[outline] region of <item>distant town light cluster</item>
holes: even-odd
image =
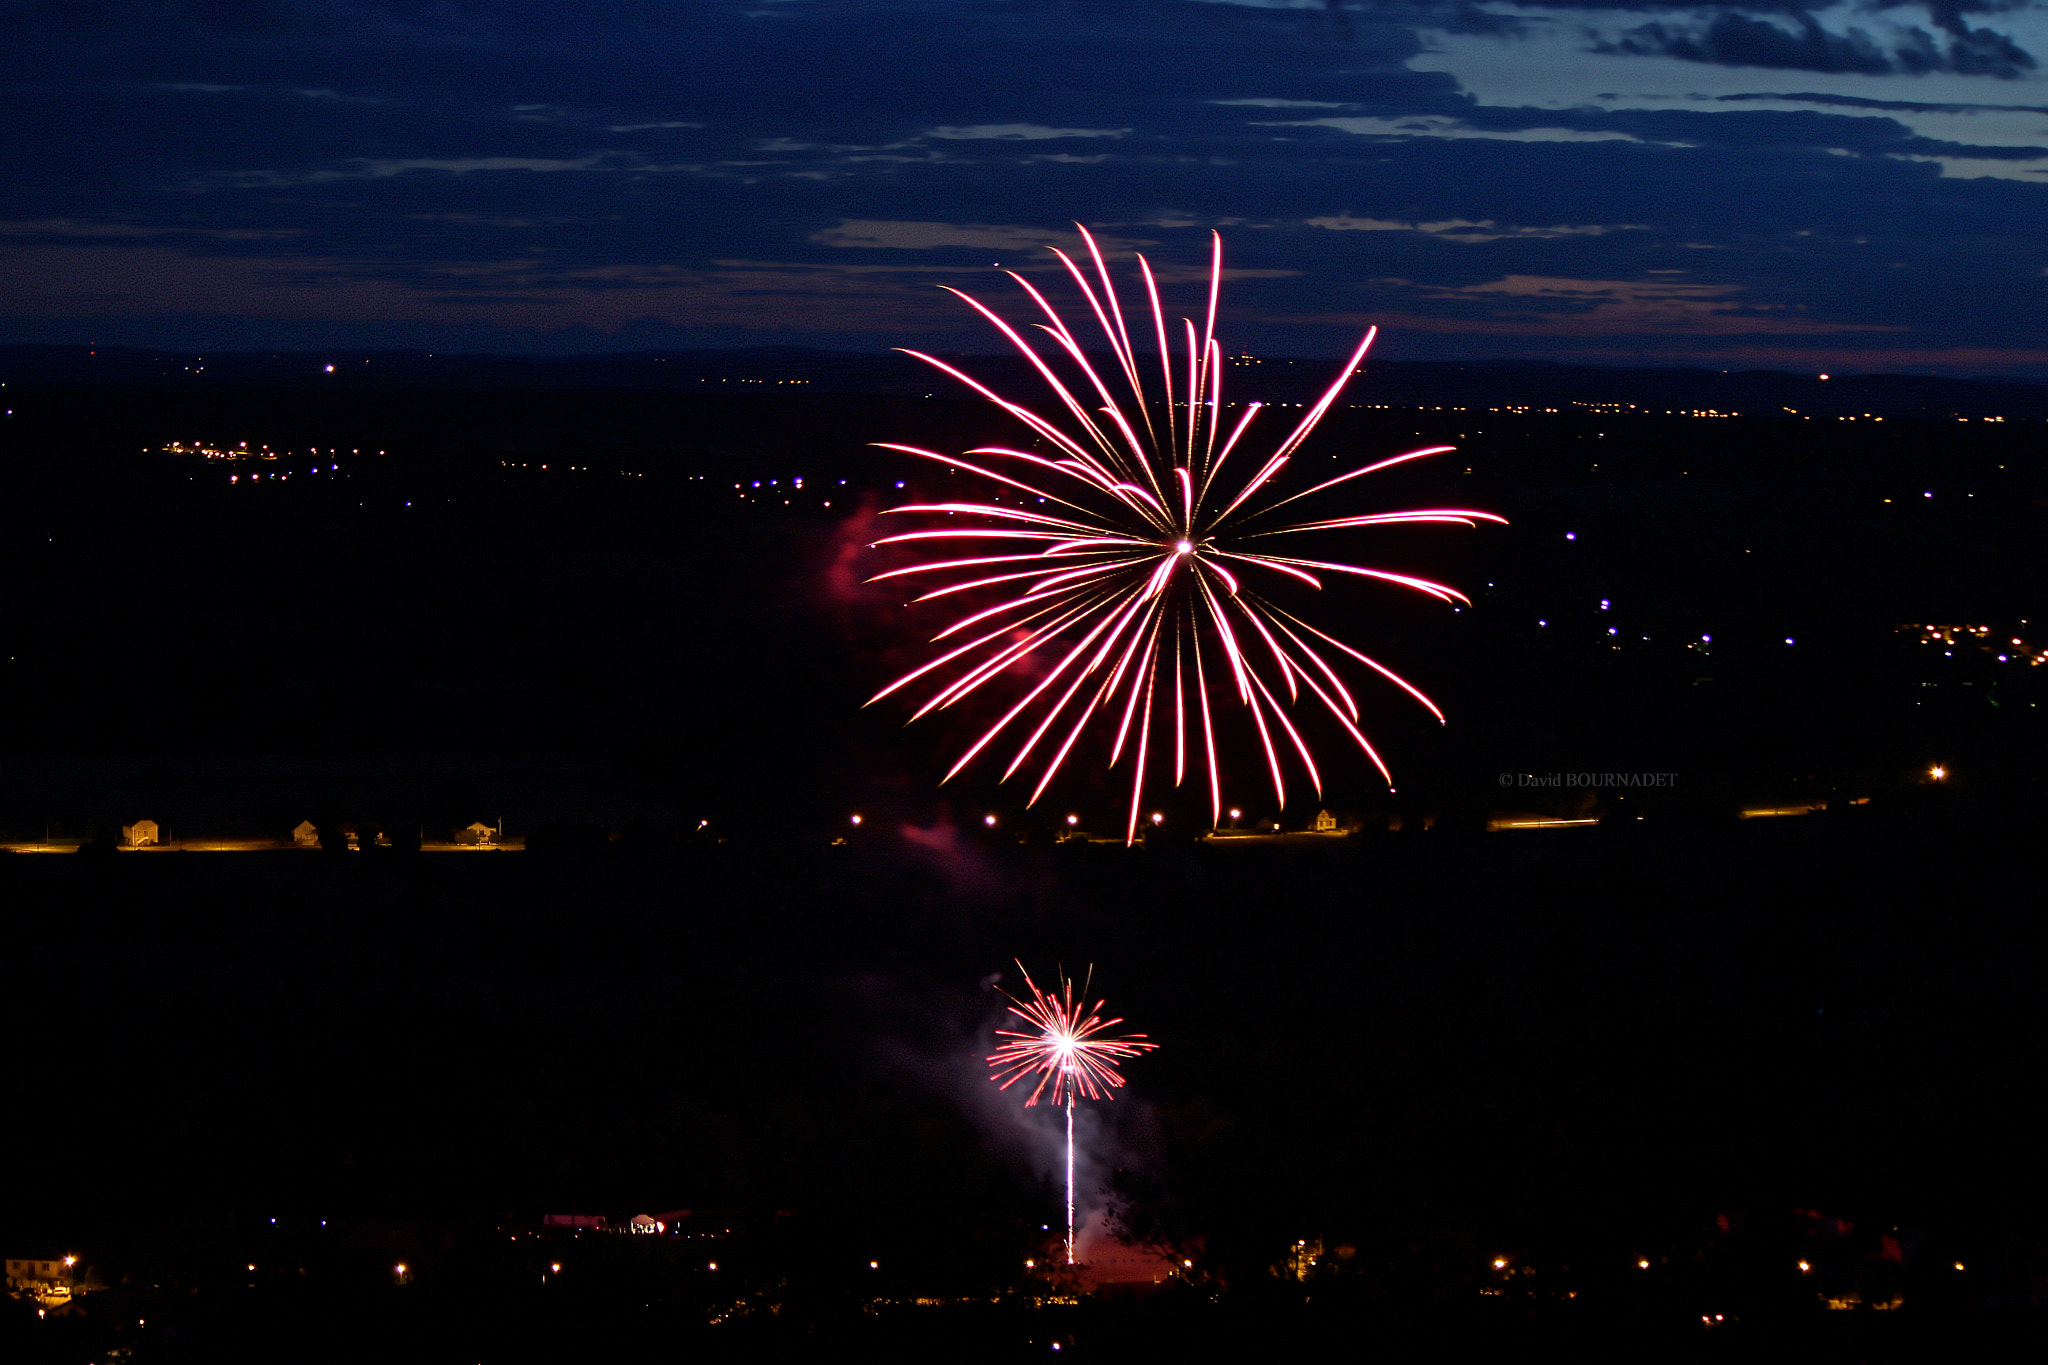
[[[303,458],[309,461],[300,472],[312,475],[339,473],[340,448],[308,447],[303,456],[296,451],[275,449],[266,443],[252,445],[248,442],[216,443],[199,440],[186,442],[174,440],[156,448],[158,453],[232,465],[255,462],[279,467],[228,474],[230,485],[263,481],[287,482],[296,467],[293,462]],[[351,457],[363,454],[361,448],[350,448]]]
[[[1992,656],[1997,662],[2024,662],[2031,666],[2048,665],[2048,647],[2031,646],[2019,635],[1994,634],[1990,625],[1940,624],[1903,624],[1896,628],[1899,633],[1913,633],[1922,645],[1942,645],[1945,655],[1951,656],[1958,647]],[[2029,624],[2023,620],[2019,624],[2023,626]]]
[[[212,461],[277,461],[298,458],[293,451],[275,449],[264,442],[253,447],[246,441],[228,444],[218,444],[202,441],[171,441],[157,448],[159,453],[185,457],[194,457]],[[310,446],[305,453],[310,458],[332,460],[339,457],[340,449],[334,446],[324,450]],[[352,448],[349,453],[354,457],[362,454],[361,448]],[[380,450],[375,453],[381,456],[386,453]]]
[[[774,478],[735,482],[732,487],[742,501],[766,503],[773,502],[782,506],[793,506],[795,497],[804,495],[806,476],[797,475],[786,479]],[[845,487],[848,481],[840,478],[835,484],[827,483],[826,488]],[[821,507],[830,508],[833,504],[828,498],[820,502]],[[899,481],[896,486],[900,489],[904,485]]]
[[[500,467],[510,469],[529,469],[541,471],[570,472],[606,472],[587,465],[582,466],[547,462],[518,461],[500,460]],[[645,472],[621,470],[615,471],[617,477],[634,478],[646,478]]]

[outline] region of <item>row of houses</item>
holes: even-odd
[[[168,840],[163,827],[155,820],[143,819],[121,826],[121,845],[128,848],[145,848],[162,845]],[[339,823],[331,831],[351,848],[361,848],[364,844],[389,845],[389,839],[378,826],[355,823]],[[474,822],[451,832],[447,842],[471,846],[489,846],[501,842],[502,827]],[[302,820],[290,833],[291,842],[296,847],[313,848],[321,845],[321,828],[309,820]]]

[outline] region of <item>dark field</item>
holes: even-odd
[[[407,1358],[455,1359],[505,1315],[534,1315],[516,1265],[565,1252],[494,1253],[504,1222],[558,1210],[736,1209],[759,1231],[730,1250],[727,1270],[827,1337],[882,1330],[860,1306],[877,1294],[974,1299],[1009,1290],[1059,1214],[1045,1151],[989,1102],[983,1064],[1000,1003],[980,982],[1008,961],[1096,963],[1113,1008],[1160,1041],[1092,1143],[1093,1187],[1149,1238],[1199,1260],[1171,1332],[1203,1319],[1307,1341],[1318,1318],[1264,1317],[1306,1293],[1356,1328],[1435,1315],[1452,1335],[1525,1330],[1683,1345],[1700,1311],[1739,1315],[1752,1337],[1844,1330],[1790,1263],[1826,1254],[1830,1293],[1905,1294],[1882,1340],[1940,1321],[1986,1329],[2030,1297],[2042,1264],[2044,1195],[2025,1092],[2045,1042],[2031,990],[2041,943],[2018,821],[1944,801],[1918,810],[1692,829],[1367,837],[1324,849],[1027,847],[962,840],[943,854],[890,839],[817,851],[742,845],[610,855],[12,857],[0,869],[13,928],[7,995],[35,1042],[19,1059],[10,1168],[42,1174],[14,1186],[12,1228],[87,1246],[99,1261],[211,1292],[243,1256],[313,1263],[312,1302],[342,1304],[369,1266],[360,1220],[397,1220],[443,1345]],[[639,1261],[609,1271],[560,1331],[683,1322],[707,1288]],[[1478,1298],[1495,1255],[1538,1270],[1513,1309]],[[1319,1279],[1274,1279],[1297,1239],[1328,1248]],[[992,1347],[1044,1326],[1014,1303]],[[1796,1209],[1851,1221],[1860,1232],[1824,1237]],[[968,1308],[902,1327],[927,1343]],[[334,1246],[311,1228],[321,1217],[358,1230]],[[633,1306],[653,1274],[666,1306]],[[888,1266],[881,1291],[853,1271]]]
[[[9,393],[0,565],[13,589],[0,674],[0,842],[83,842],[71,856],[0,853],[1,964],[15,1061],[0,1226],[8,1257],[74,1248],[108,1283],[57,1322],[0,1301],[0,1356],[57,1361],[616,1359],[631,1354],[1205,1355],[1342,1342],[1408,1360],[1555,1346],[1589,1358],[1917,1358],[1966,1338],[2038,1349],[2048,1220],[2037,1142],[2041,669],[1988,648],[1927,646],[1900,625],[1980,623],[2040,651],[2038,427],[1341,409],[1306,451],[1320,469],[1445,439],[1462,447],[1369,489],[1372,506],[1473,505],[1514,524],[1372,540],[1368,562],[1453,581],[1474,599],[1463,613],[1360,588],[1312,605],[1439,700],[1448,728],[1390,693],[1367,719],[1402,787],[1333,761],[1323,797],[1291,791],[1290,829],[1326,805],[1360,832],[1308,845],[1197,842],[1206,803],[1171,795],[1146,845],[1052,841],[1067,825],[1114,833],[1128,798],[1090,760],[1037,809],[980,773],[937,784],[971,727],[861,703],[924,649],[899,594],[870,586],[881,507],[954,489],[945,471],[866,448],[872,439],[957,448],[1010,435],[986,411],[917,396],[704,398],[645,392],[117,392],[52,386]],[[1042,1270],[1060,1215],[1051,1130],[988,1084],[984,1061],[1015,960],[1096,973],[1113,1011],[1160,1042],[1086,1136],[1085,1195],[1132,1239],[1192,1263],[1155,1291],[1082,1297]],[[185,838],[283,838],[301,818],[415,833],[359,852],[117,853],[119,826],[148,816]],[[685,1236],[543,1235],[542,1215],[681,1210]],[[455,855],[408,848],[473,819],[508,824],[526,852]],[[245,440],[329,457],[209,463],[159,446]],[[1674,774],[1653,790],[1520,781],[1580,772]],[[1601,820],[1581,829],[1483,833],[1503,811]],[[1227,797],[1251,822],[1281,814],[1250,766]],[[1741,810],[1786,803],[1828,808],[1794,818],[1738,819]]]

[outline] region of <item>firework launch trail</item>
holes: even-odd
[[[1102,1017],[1102,1002],[1086,1003],[1086,984],[1077,1003],[1071,979],[1062,976],[1058,995],[1039,988],[1019,961],[1018,966],[1029,992],[1028,1000],[1008,995],[1010,1012],[1026,1025],[1028,1031],[997,1029],[997,1037],[1008,1039],[988,1059],[993,1078],[1003,1091],[1035,1077],[1025,1106],[1036,1105],[1041,1097],[1066,1108],[1066,1261],[1075,1262],[1074,1109],[1078,1097],[1106,1102],[1124,1082],[1116,1063],[1159,1047],[1140,1034],[1114,1035],[1107,1032],[1123,1019]]]

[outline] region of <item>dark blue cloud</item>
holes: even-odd
[[[2012,120],[2026,106],[1882,100],[1876,94],[1770,95],[1701,76],[1708,98],[1640,108],[1536,107],[1535,97],[1481,99],[1454,74],[1411,67],[1444,32],[1549,62],[1531,36],[1585,5],[1508,17],[1450,5],[1360,5],[1314,10],[1170,0],[805,0],[580,7],[495,0],[0,7],[0,109],[16,132],[0,232],[0,337],[274,345],[301,338],[491,350],[804,340],[819,344],[989,344],[937,283],[1006,289],[989,267],[1042,260],[1039,243],[1081,218],[1172,263],[1200,260],[1209,228],[1224,228],[1241,278],[1226,302],[1245,344],[1336,351],[1372,309],[1406,315],[1408,343],[1443,354],[1592,346],[1587,333],[1514,333],[1507,315],[1531,308],[1501,280],[1594,280],[1573,325],[1639,326],[1679,357],[1688,320],[1724,339],[1731,318],[1769,321],[1782,348],[1844,328],[1904,328],[1925,345],[2028,347],[2042,298],[2043,186],[1941,176],[1951,163],[2025,176],[2042,152]],[[1797,38],[1801,9],[1662,8],[1668,34],[1731,34],[1734,18]],[[1949,56],[1995,10],[1957,5],[1930,18],[1949,89],[1971,74]],[[1898,42],[1872,43],[1865,58],[1816,47],[1836,75],[1899,74]],[[1967,317],[1948,295],[1906,281],[1945,275],[1988,303]],[[1633,56],[1621,51],[1578,59],[1609,64],[1624,89]],[[2017,96],[2032,78],[2011,74],[1985,89]]]
[[[2022,105],[1991,105],[1971,103],[1914,101],[1899,99],[1882,99],[1816,92],[1743,92],[1715,96],[1716,103],[1737,103],[1767,101],[1790,102],[1851,109],[1888,110],[1908,112],[1972,113],[1993,109],[2048,114],[2048,106]]]
[[[1790,24],[1724,11],[1701,24],[1656,21],[1628,30],[1618,38],[1594,43],[1591,50],[1618,55],[1657,55],[1716,65],[1886,75],[1945,71],[2010,79],[2035,69],[2036,60],[2007,37],[1987,30],[1960,29],[1945,45],[1922,29],[1911,28],[1882,40],[1854,28],[1843,34],[1828,30],[1810,13],[1789,14]]]

